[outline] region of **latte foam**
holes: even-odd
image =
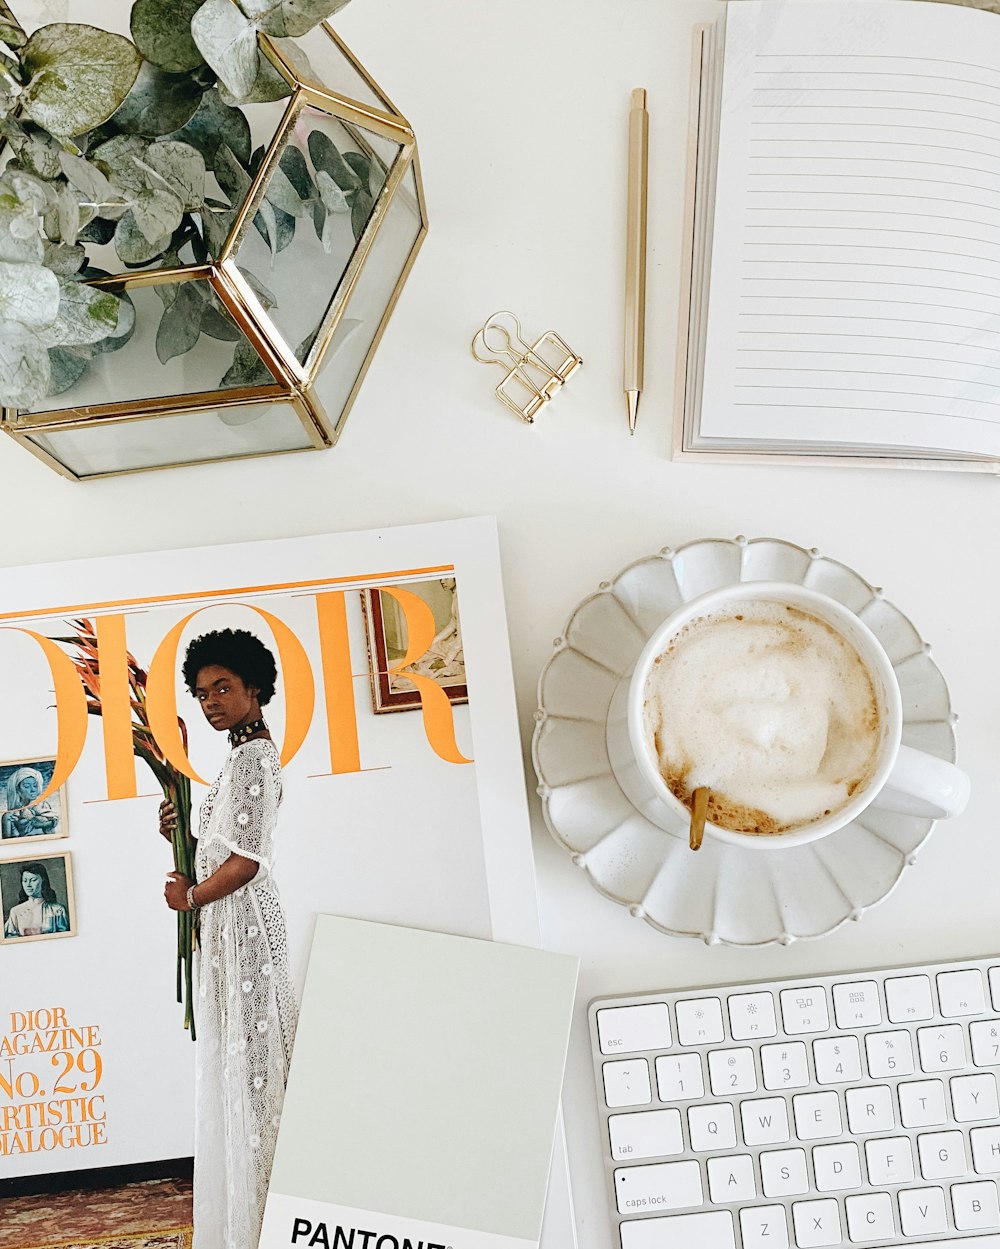
[[[753,834],[782,833],[817,820],[842,808],[875,771],[880,740],[879,706],[872,677],[855,650],[838,632],[812,615],[782,603],[752,600],[733,604],[688,623],[654,661],[644,689],[644,719],[647,741],[663,778],[675,796],[689,808],[695,788],[710,788],[709,821],[728,829]]]

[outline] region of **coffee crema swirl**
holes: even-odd
[[[870,672],[849,642],[825,622],[789,604],[748,599],[690,621],[654,661],[644,689],[644,720],[647,744],[670,791],[690,809],[695,788],[710,788],[709,821],[732,831],[761,835],[785,833],[839,811],[870,779],[876,767],[881,734],[878,698]]]

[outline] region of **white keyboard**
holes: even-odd
[[[1000,1068],[1000,962],[997,958],[733,986],[598,999],[590,1004],[590,1024],[607,1175],[621,1249],[812,1249],[829,1246],[963,1245],[966,1249],[1000,1249],[1000,1108],[996,1076]]]

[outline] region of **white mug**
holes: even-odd
[[[774,582],[751,582],[732,585],[705,594],[685,604],[656,628],[632,668],[622,677],[611,700],[607,722],[607,745],[612,769],[623,791],[646,818],[668,832],[687,840],[692,814],[673,794],[660,773],[644,727],[644,701],[647,678],[656,659],[687,624],[736,602],[762,600],[787,604],[820,619],[838,633],[853,648],[874,680],[881,729],[876,764],[869,780],[836,812],[781,834],[749,835],[706,822],[704,836],[749,849],[779,849],[814,841],[844,827],[870,805],[925,818],[939,819],[960,814],[969,799],[970,783],[967,775],[948,761],[901,744],[903,720],[900,688],[888,656],[874,634],[854,613],[832,598],[799,585]]]

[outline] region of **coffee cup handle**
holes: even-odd
[[[953,764],[927,753],[902,744],[886,784],[874,798],[873,805],[887,810],[930,819],[946,818],[960,814],[964,810],[970,796],[970,781],[968,776]]]

